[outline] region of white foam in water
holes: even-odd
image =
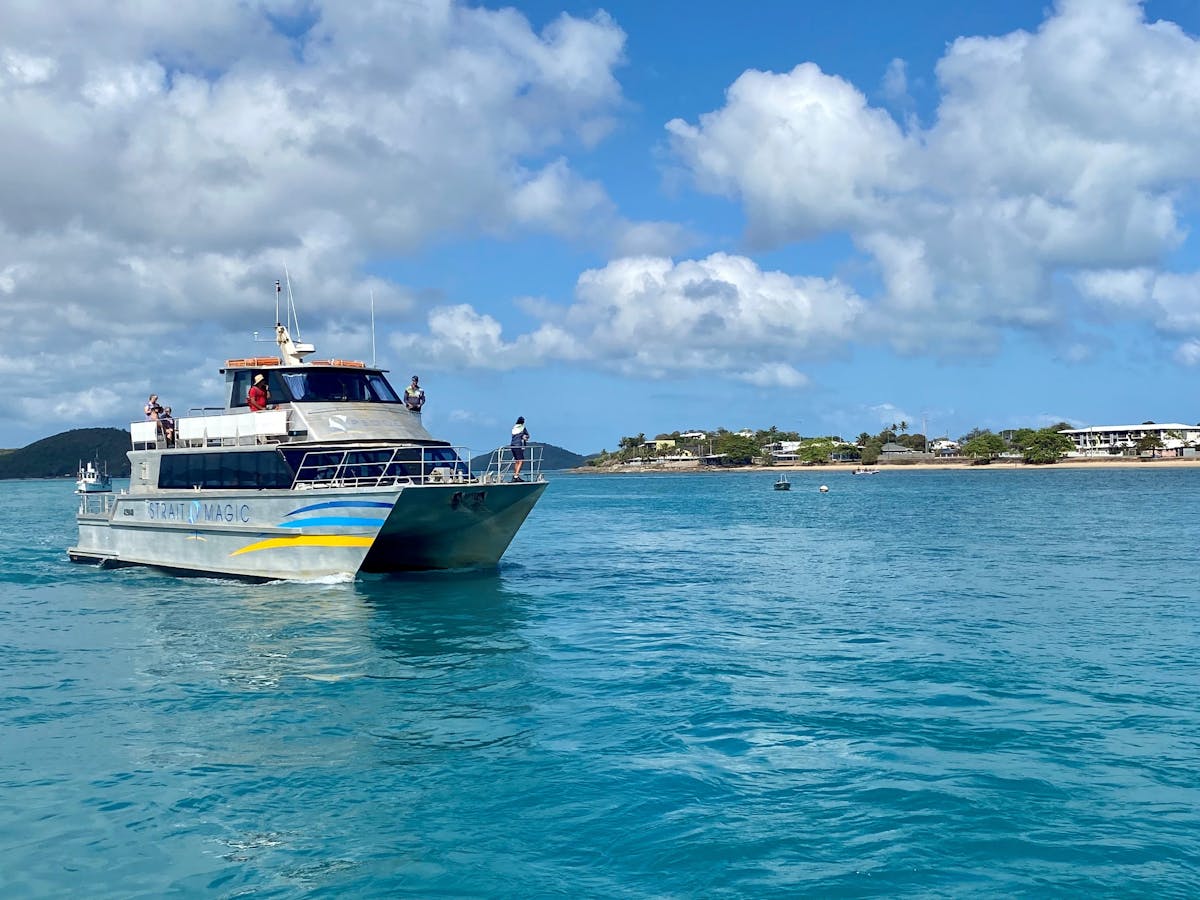
[[[286,585],[293,584],[316,585],[337,585],[353,583],[356,577],[354,573],[343,572],[309,578],[284,579],[266,582],[270,585]]]

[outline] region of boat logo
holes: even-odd
[[[348,430],[347,423],[347,416],[343,414],[329,416],[329,426],[331,430],[345,432]]]

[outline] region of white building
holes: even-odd
[[[959,442],[944,438],[939,438],[928,442],[928,452],[940,457],[947,457],[958,456],[961,450]]]
[[[802,441],[777,441],[762,449],[769,451],[775,460],[788,462],[797,460],[797,453],[803,443]]]
[[[1085,456],[1118,454],[1135,450],[1139,441],[1148,436],[1157,437],[1165,449],[1181,453],[1184,448],[1200,446],[1200,427],[1176,423],[1148,423],[1135,425],[1093,426],[1088,428],[1063,430],[1059,432],[1070,438],[1076,447],[1070,455]]]

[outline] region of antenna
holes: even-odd
[[[375,313],[373,287],[370,290],[370,303],[371,325],[371,348],[372,352],[371,357],[371,363],[372,367],[376,367],[375,336]]]
[[[296,312],[290,279],[290,275],[285,265],[285,279],[287,287],[288,324],[289,331],[294,329],[296,338],[301,339],[301,333],[298,321],[298,316]]]
[[[280,324],[280,304],[281,284],[278,278],[275,283],[275,318],[276,324]],[[257,332],[255,336],[257,340]]]

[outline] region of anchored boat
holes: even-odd
[[[471,471],[469,453],[427,433],[419,411],[409,410],[385,377],[386,370],[347,360],[304,361],[314,347],[292,341],[286,325],[276,325],[279,357],[232,359],[225,364],[225,407],[176,419],[172,444],[154,420],[131,424],[130,485],[126,493],[80,493],[78,544],[67,551],[73,561],[109,567],[132,565],[154,566],[178,574],[215,574],[267,580],[321,577],[334,574],[495,566],[545,489],[539,446],[528,446],[522,481],[512,481],[513,459],[507,447],[495,450],[485,471]],[[246,396],[257,374],[268,384],[272,408],[251,412]]]
[[[107,469],[107,464],[102,471],[98,461],[90,461],[86,462],[80,461],[76,485],[76,493],[111,492],[111,479]]]

